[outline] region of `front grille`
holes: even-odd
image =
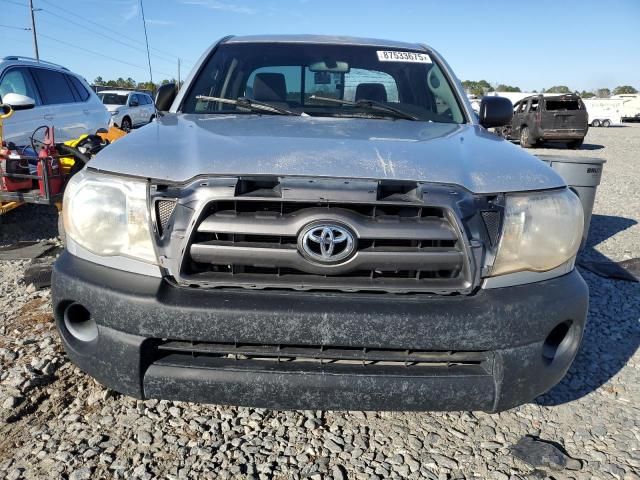
[[[287,201],[273,198],[220,200],[211,202],[204,211],[194,229],[182,263],[181,281],[191,286],[210,287],[279,288],[300,290],[373,291],[404,293],[425,292],[440,294],[452,294],[468,290],[471,284],[468,253],[448,210],[442,207],[406,203],[406,192],[391,192],[390,196],[402,196],[405,201],[360,203]],[[356,234],[356,246],[353,255],[341,263],[329,264],[314,261],[303,254],[299,242],[300,233],[307,225],[324,222],[345,226]]]
[[[299,364],[310,363],[324,365],[352,365],[386,367],[405,367],[409,368],[432,367],[481,366],[487,370],[491,369],[491,353],[483,351],[432,351],[334,346],[312,345],[288,345],[211,343],[179,341],[164,341],[155,348],[160,356],[174,354],[212,357],[240,362],[244,361]]]

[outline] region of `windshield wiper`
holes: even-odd
[[[198,100],[213,101],[234,105],[254,111],[265,111],[285,115],[301,116],[301,114],[281,107],[275,106],[271,104],[249,99],[245,97],[240,97],[237,99],[229,99],[225,98],[200,95],[194,97]]]
[[[413,115],[390,106],[384,103],[372,100],[363,99],[356,101],[352,101],[320,96],[312,95],[308,98],[312,99],[326,101],[336,103],[343,105],[347,105],[388,113],[399,118],[415,121],[419,120],[419,118]]]

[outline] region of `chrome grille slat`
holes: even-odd
[[[372,291],[407,293],[422,292],[440,294],[468,292],[472,284],[468,253],[452,213],[444,207],[422,204],[375,202],[368,203],[328,202],[317,203],[235,197],[212,201],[203,212],[192,233],[181,269],[181,281],[186,284],[208,287],[279,288],[299,290]],[[299,246],[299,236],[309,225],[326,223],[347,227],[355,237],[354,252],[342,262],[324,263],[308,257]]]
[[[301,229],[310,222],[324,220],[328,217],[335,221],[345,223],[351,226],[360,238],[373,239],[383,239],[398,238],[419,240],[426,238],[434,240],[453,240],[457,239],[456,233],[444,219],[427,219],[413,220],[389,217],[377,218],[367,218],[344,209],[336,209],[329,210],[325,209],[302,209],[293,216],[259,215],[241,214],[233,216],[224,212],[213,214],[204,219],[198,228],[198,232],[206,233],[246,234],[276,236],[290,236],[295,237]]]
[[[358,251],[350,261],[344,264],[317,266],[304,259],[298,252],[294,245],[286,245],[275,248],[268,248],[248,246],[220,245],[213,242],[205,242],[192,245],[191,256],[194,261],[215,264],[251,265],[258,267],[270,267],[274,266],[297,269],[303,272],[321,274],[339,274],[362,269],[395,271],[400,270],[447,269],[461,269],[463,260],[462,252],[457,251],[388,251],[384,249],[371,249]]]

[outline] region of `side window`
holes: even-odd
[[[539,100],[537,97],[536,99],[532,99],[531,102],[530,110],[531,112],[535,112],[538,111],[539,104]]]
[[[72,75],[67,75],[67,78],[74,88],[76,92],[79,99],[83,102],[89,100],[90,94],[87,89],[81,81],[76,77]]]
[[[301,68],[298,66],[270,66],[268,67],[258,68],[251,73],[247,81],[245,89],[245,95],[250,98],[266,101],[277,101],[300,102],[301,90]],[[256,83],[256,76],[260,80]]]
[[[56,104],[72,103],[76,101],[70,85],[67,81],[65,74],[56,71],[37,68],[30,68],[35,78],[42,96],[42,102],[47,105]]]
[[[36,90],[31,77],[27,69],[21,68],[15,68],[9,70],[2,78],[0,81],[0,99],[5,95],[9,93],[13,93],[25,95],[35,100],[38,105],[38,98]]]
[[[138,95],[136,94],[131,94],[129,100],[129,106],[139,106],[141,103]]]
[[[143,95],[144,99],[145,99],[145,103],[148,105],[152,105],[153,103],[153,102],[152,98],[148,95]]]
[[[352,68],[344,77],[344,99],[353,101],[358,100],[357,96],[369,97],[373,96],[377,98],[368,98],[366,99],[390,102],[399,102],[398,87],[394,78],[388,73],[371,70]],[[381,92],[384,88],[384,94]]]

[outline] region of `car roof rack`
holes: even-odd
[[[31,57],[23,56],[7,56],[2,59],[5,61],[27,60],[36,63],[40,63],[57,67],[68,71],[69,70],[65,67],[61,65],[51,62],[43,60],[39,60],[35,58]]]

